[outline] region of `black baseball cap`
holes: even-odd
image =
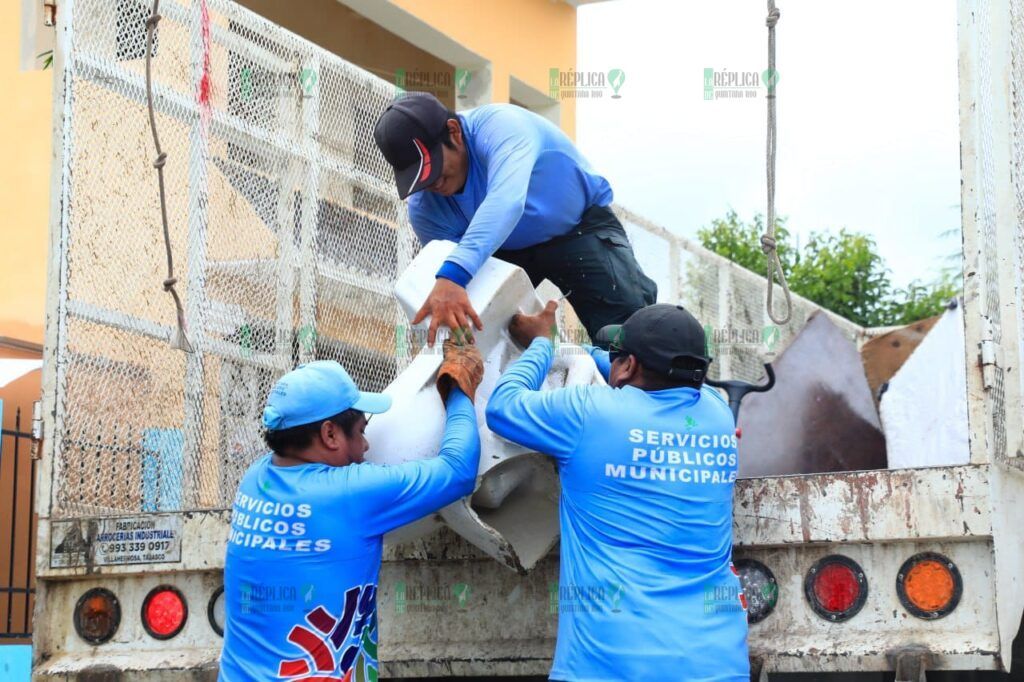
[[[430,93],[420,92],[408,92],[396,98],[380,116],[375,125],[374,136],[377,144],[388,163],[393,167],[399,196],[403,199],[432,185],[440,177],[443,162],[442,145],[443,134],[448,120],[454,116],[439,100]]]
[[[595,345],[610,351],[635,355],[645,367],[674,379],[703,382],[710,360],[705,354],[705,331],[696,318],[681,306],[669,304],[654,304],[636,311],[622,324],[607,325],[599,330],[595,339]],[[687,359],[696,361],[703,366],[696,370],[691,362],[682,362]]]

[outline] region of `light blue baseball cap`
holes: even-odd
[[[380,393],[360,392],[349,374],[337,361],[321,360],[302,365],[284,375],[271,390],[262,417],[263,426],[269,430],[282,430],[327,419],[348,409],[353,409],[374,414],[386,412],[391,406],[391,397]]]

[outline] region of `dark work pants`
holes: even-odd
[[[623,227],[610,208],[594,206],[585,211],[580,223],[567,234],[533,246],[517,250],[498,250],[494,256],[525,269],[535,287],[547,278],[565,293],[592,340],[602,326],[624,322],[632,313],[656,301],[658,286],[640,269]],[[578,340],[572,335],[567,335],[573,341]]]

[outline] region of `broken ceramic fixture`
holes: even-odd
[[[386,536],[389,543],[407,542],[430,534],[443,523],[493,558],[521,573],[530,570],[556,544],[559,535],[558,508],[559,484],[554,464],[549,458],[500,438],[488,429],[484,415],[489,398],[503,369],[523,352],[507,333],[508,322],[516,312],[537,313],[544,307],[524,270],[500,260],[490,257],[467,287],[468,295],[485,328],[473,334],[485,361],[485,375],[476,395],[475,406],[481,441],[481,456],[475,494]],[[404,371],[384,390],[394,401],[390,411],[373,417],[366,431],[370,446],[366,460],[389,465],[438,455],[446,414],[434,384],[442,360],[440,340],[433,349],[424,346]],[[435,274],[456,244],[445,241],[434,241],[425,246],[398,280],[394,291],[406,316],[411,320],[435,284]],[[562,345],[542,388],[546,390],[579,384],[604,383],[591,357],[577,347]]]

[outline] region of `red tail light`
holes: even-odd
[[[142,618],[143,626],[150,635],[157,639],[165,640],[176,636],[183,628],[188,616],[187,604],[183,595],[177,588],[169,585],[162,585],[151,590],[144,600],[142,608]]]
[[[821,617],[831,621],[840,622],[853,617],[864,605],[868,592],[868,585],[864,572],[856,562],[842,555],[830,555],[816,562],[807,573],[804,585],[806,598],[812,609]]]

